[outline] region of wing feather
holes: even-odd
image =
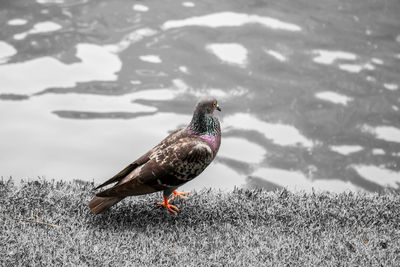
[[[181,140],[155,152],[150,155],[150,159],[138,169],[134,177],[128,181],[118,184],[112,188],[97,194],[97,196],[106,197],[138,195],[164,190],[182,185],[200,174],[211,162],[214,156],[212,150],[207,143],[190,138],[182,138]]]
[[[156,146],[144,155],[126,167],[114,176],[105,182],[95,188],[95,190],[96,190],[105,186],[116,182],[120,182],[136,169],[138,167],[144,164],[148,161],[149,161],[151,155],[156,151],[174,142],[182,133],[183,129],[179,129],[175,131],[174,131],[161,142]]]

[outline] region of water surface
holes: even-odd
[[[170,131],[188,124],[195,104],[202,95],[215,95],[224,111],[219,114],[224,131],[219,157],[200,177],[185,185],[185,189],[208,187],[231,189],[235,186],[273,188],[287,187],[292,190],[379,191],[386,187],[399,190],[400,177],[400,4],[397,0],[375,1],[369,0],[339,1],[218,1],[161,1],[20,0],[0,2],[0,165],[0,176],[30,179],[43,176],[49,179],[79,179],[100,182],[110,177],[164,138]]]

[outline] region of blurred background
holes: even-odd
[[[160,1],[94,0],[0,0],[0,176],[17,180],[38,178],[93,181],[97,184],[109,178],[159,142],[171,131],[188,124],[198,98],[207,95],[214,95],[223,109],[218,115],[222,123],[223,137],[220,151],[215,161],[201,176],[185,185],[183,189],[217,188],[229,190],[235,187],[277,189],[285,186],[291,190],[366,191],[380,192],[386,187],[399,190],[400,178],[400,2],[396,0],[302,0],[296,1],[248,0],[194,1],[166,0]]]

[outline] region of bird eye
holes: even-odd
[[[216,101],[215,101],[212,103],[213,107],[217,106],[216,105]]]

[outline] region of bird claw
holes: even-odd
[[[183,199],[187,199],[189,197],[185,196],[183,196],[192,192],[179,192],[175,190],[174,189],[173,194],[174,194],[169,201],[173,200],[175,197],[179,197]]]
[[[155,204],[158,205],[162,206],[166,208],[171,212],[175,214],[180,210],[175,206],[171,204],[169,204],[168,198],[164,197],[164,202],[158,203]]]
[[[158,205],[162,206],[166,208],[171,212],[175,214],[176,214],[177,210],[178,211],[180,210],[175,206],[171,204],[165,203],[155,203]],[[176,210],[173,210],[174,209]]]

